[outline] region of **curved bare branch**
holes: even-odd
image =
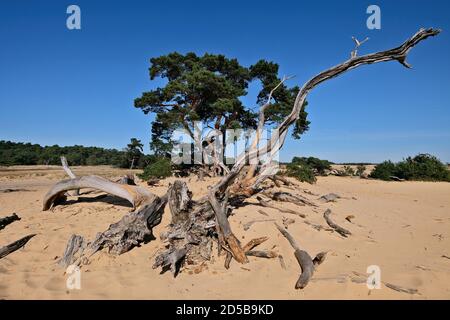
[[[45,196],[43,202],[43,211],[50,209],[57,199],[61,198],[67,190],[76,190],[84,188],[90,188],[100,190],[127,200],[136,208],[142,204],[153,201],[156,196],[143,187],[119,184],[98,176],[84,176],[79,178],[63,180],[54,185]]]

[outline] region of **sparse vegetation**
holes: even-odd
[[[366,170],[367,169],[365,165],[361,164],[357,166],[356,175],[360,176],[361,177],[364,173]]]
[[[310,166],[303,164],[299,164],[291,163],[287,165],[286,170],[284,173],[286,176],[293,177],[302,182],[306,182],[311,184],[315,183],[317,179],[316,178],[313,171]]]
[[[385,180],[392,180],[392,177],[407,180],[432,181],[450,181],[450,172],[445,164],[441,162],[438,158],[429,154],[420,154],[414,157],[408,157],[403,161],[396,163],[390,161],[386,161],[380,164],[378,164],[370,175],[371,178]]]
[[[146,180],[153,178],[164,178],[168,177],[172,175],[172,166],[170,160],[166,158],[159,158],[159,159],[145,167],[143,173],[138,175],[141,179]]]
[[[331,170],[331,166],[332,164],[330,161],[326,160],[322,160],[318,158],[312,157],[294,157],[292,160],[292,164],[300,165],[303,166],[307,166],[312,169],[314,173],[318,175],[324,175],[326,171],[327,170]]]

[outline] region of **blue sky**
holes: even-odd
[[[414,69],[408,70],[394,62],[363,67],[318,86],[308,97],[311,128],[300,141],[289,139],[281,153],[281,160],[289,160],[294,156],[316,156],[337,162],[352,161],[378,162],[386,159],[397,160],[422,152],[432,153],[450,163],[450,40],[450,1],[445,1],[231,1],[62,1],[2,1],[0,6],[0,139],[38,143],[44,145],[72,145],[76,144],[123,148],[132,136],[141,139],[149,152],[150,127],[153,116],[144,114],[133,106],[133,99],[159,84],[150,82],[148,75],[149,58],[173,52],[219,53],[238,58],[243,65],[250,65],[262,58],[280,63],[280,74],[297,75],[289,84],[300,85],[317,73],[348,58],[353,46],[351,36],[371,38],[361,49],[360,54],[387,49],[398,45],[422,27],[437,27],[444,30],[439,36],[425,41],[411,51],[409,60]],[[81,30],[67,30],[66,25],[66,7],[75,3],[81,7]],[[366,9],[372,3],[381,7],[381,30],[369,30],[366,26]],[[246,103],[254,104],[257,85],[251,87]]]

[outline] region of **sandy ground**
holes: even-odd
[[[104,252],[94,256],[90,264],[81,268],[81,290],[67,290],[65,271],[55,263],[63,253],[67,240],[74,233],[91,239],[132,209],[126,202],[111,196],[94,201],[88,199],[99,195],[87,195],[78,200],[73,197],[65,204],[45,213],[41,209],[43,197],[52,184],[65,176],[60,167],[15,167],[10,169],[0,168],[0,218],[15,212],[22,218],[0,231],[0,247],[31,233],[38,233],[25,247],[0,260],[0,299],[450,299],[450,259],[442,256],[450,257],[450,183],[404,182],[385,182],[343,177],[322,177],[315,185],[299,184],[288,192],[301,194],[317,202],[318,196],[332,192],[339,194],[343,198],[331,203],[319,203],[319,208],[299,207],[292,204],[275,203],[280,206],[297,210],[307,215],[306,220],[326,226],[322,213],[330,207],[334,221],[353,232],[349,238],[343,238],[336,233],[315,230],[300,218],[274,209],[264,209],[271,217],[266,217],[258,213],[259,206],[251,204],[236,210],[229,220],[235,233],[243,243],[255,237],[268,236],[269,240],[261,245],[259,249],[272,249],[283,256],[287,267],[283,270],[278,259],[264,259],[251,257],[248,264],[240,265],[233,261],[228,271],[223,266],[223,256],[217,257],[203,269],[185,269],[175,278],[168,272],[163,274],[152,268],[154,254],[163,246],[158,237],[170,221],[170,211],[166,208],[162,223],[153,230],[157,239],[118,257],[112,257]],[[318,268],[311,283],[303,290],[295,290],[294,286],[299,274],[299,267],[293,255],[293,250],[270,221],[254,223],[249,230],[244,231],[243,224],[253,220],[276,219],[280,224],[282,217],[295,218],[295,223],[288,228],[302,247],[312,255],[322,251],[329,251],[326,261]],[[365,273],[369,265],[380,266],[382,282],[418,290],[418,295],[398,292],[382,285],[380,289],[369,290],[365,284],[351,281],[352,272]],[[104,167],[74,167],[76,175],[96,174],[110,178],[119,176],[126,171]],[[202,195],[213,181],[198,182],[193,178],[186,180],[195,197]],[[162,182],[161,186],[152,188],[153,192],[162,196],[172,178]],[[354,215],[353,224],[345,220],[347,215]],[[21,191],[3,193],[4,189],[24,189]],[[304,194],[305,189],[316,195]]]

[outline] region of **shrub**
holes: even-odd
[[[313,169],[307,165],[301,165],[294,163],[292,163],[287,165],[285,175],[296,178],[298,180],[302,182],[312,183],[311,184],[316,182],[316,177],[315,177]]]
[[[318,175],[324,175],[326,170],[331,170],[331,165],[332,163],[327,160],[323,160],[313,157],[295,157],[292,159],[292,163],[298,165],[307,166],[312,169],[316,171]]]
[[[357,166],[356,174],[361,177],[364,173],[366,169],[366,166],[361,164]]]
[[[160,159],[152,163],[145,167],[143,173],[138,175],[141,179],[146,180],[150,179],[151,178],[164,178],[168,177],[172,175],[172,169],[170,159],[164,158],[160,158]]]
[[[371,172],[370,177],[375,179],[386,180],[390,180],[390,177],[396,175],[396,164],[390,161],[385,161],[375,166],[374,170]]]
[[[370,176],[372,178],[384,180],[391,180],[392,176],[407,180],[432,181],[450,181],[450,172],[445,164],[440,161],[434,156],[427,154],[420,154],[412,158],[409,157],[405,160],[398,163],[394,163],[390,161],[386,161],[376,166]]]
[[[355,173],[354,169],[350,166],[349,165],[345,165],[342,170],[337,170],[337,175],[340,176],[354,176],[355,174]]]

